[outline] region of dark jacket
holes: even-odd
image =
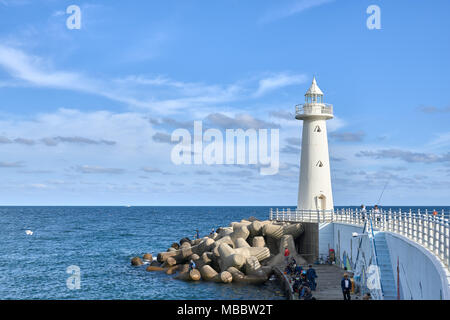
[[[308,280],[312,281],[313,280],[316,278],[317,278],[316,272],[315,269],[311,268],[307,270],[307,276]]]
[[[295,280],[294,284],[293,285],[293,291],[296,292],[297,292],[300,287],[302,283],[301,280]]]
[[[347,290],[351,290],[352,288],[352,283],[349,277],[347,280],[349,281],[349,287],[347,288],[345,288],[345,280],[347,279],[343,278],[341,281],[341,287],[343,291]]]

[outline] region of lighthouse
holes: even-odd
[[[314,77],[311,85],[305,95],[305,103],[301,105],[296,105],[296,120],[303,120],[302,141],[298,198],[297,210],[333,210],[333,202],[330,171],[330,166],[327,135],[326,121],[333,118],[333,106],[324,103],[323,94]]]

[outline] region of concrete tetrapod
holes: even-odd
[[[250,222],[245,220],[241,220],[241,222],[234,222],[230,223],[230,227],[232,227],[234,232],[234,230],[235,228],[243,226],[247,227],[252,223]]]
[[[220,254],[218,250],[219,246],[224,243],[229,245],[230,247],[234,248],[234,242],[232,241],[230,236],[223,236],[225,237],[221,238],[214,243],[212,251],[217,258],[218,256],[219,258]]]
[[[255,247],[265,247],[266,245],[264,238],[265,237],[259,236],[257,236],[253,238],[252,246]]]
[[[133,257],[131,260],[131,264],[134,266],[138,266],[143,265],[143,262],[140,257]]]
[[[235,244],[236,248],[245,248],[250,247],[250,246],[247,241],[242,238],[238,238],[237,240],[236,238]]]
[[[189,271],[189,265],[186,264],[181,266],[178,268],[179,272],[175,277],[175,279],[178,279],[188,281],[197,281],[201,279],[201,275],[199,270],[195,269],[193,269]]]
[[[265,277],[261,277],[252,275],[246,275],[234,267],[230,267],[226,270],[231,274],[233,278],[233,282],[242,283],[255,284],[259,284],[263,283],[268,279],[264,276]]]
[[[260,261],[262,261],[270,257],[270,252],[269,248],[265,247],[248,247],[244,248],[240,248],[234,249],[234,253],[240,254],[244,256],[245,257],[254,256]]]
[[[220,274],[215,271],[211,266],[207,265],[206,265],[199,269],[203,280],[208,281],[212,281],[224,283],[230,283],[232,280],[232,276],[229,272],[225,271],[221,272]]]
[[[222,227],[217,230],[218,236],[219,239],[225,237],[229,235],[233,232],[233,228],[231,227]]]
[[[234,244],[236,245],[236,240],[240,238],[244,239],[245,240],[249,237],[250,233],[248,229],[245,225],[240,224],[236,224],[233,228],[233,233],[232,233],[229,235]]]
[[[254,237],[256,236],[260,236],[262,233],[263,223],[260,222],[262,221],[256,221],[258,220],[251,222],[251,224],[247,227],[250,233],[250,236]]]
[[[219,262],[220,269],[221,271],[225,271],[230,267],[235,267],[239,270],[245,263],[246,259],[243,255],[235,253],[233,249],[228,245],[228,244],[224,243],[219,246],[218,250],[220,255]]]
[[[279,242],[278,254],[277,254],[269,261],[268,265],[273,266],[286,263],[283,261],[285,260],[284,253],[285,248],[287,247],[290,252],[290,257],[294,257],[298,265],[299,264],[306,264],[307,262],[301,255],[296,252],[295,244],[292,235],[283,235]]]
[[[203,238],[201,242],[197,245],[191,247],[188,242],[184,242],[182,246],[181,246],[179,250],[167,252],[163,252],[158,254],[157,259],[160,262],[166,262],[167,258],[172,257],[176,260],[177,264],[184,263],[192,254],[196,254],[200,256],[204,251],[210,251],[215,242],[212,238]]]
[[[171,267],[176,265],[177,263],[176,259],[173,257],[168,257],[165,262],[160,266],[163,267]]]
[[[260,277],[266,277],[266,275],[263,271],[261,265],[256,257],[252,256],[248,257],[247,257],[245,265],[245,274],[248,275],[252,275]]]
[[[280,240],[283,235],[292,235],[295,239],[299,236],[304,232],[304,228],[303,224],[299,223],[293,223],[295,224],[278,225],[272,224],[268,224],[264,225],[263,229],[262,234],[268,237],[269,237]]]
[[[165,268],[156,266],[149,265],[148,267],[147,265],[146,271],[165,271],[169,268]]]
[[[152,261],[153,259],[152,255],[149,253],[145,253],[143,256],[143,260]]]

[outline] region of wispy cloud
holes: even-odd
[[[342,142],[360,142],[364,139],[365,133],[361,131],[358,132],[344,132],[336,133],[338,132],[333,132],[329,134],[331,139]]]
[[[384,159],[388,158],[395,159],[400,159],[407,162],[412,163],[429,163],[450,162],[450,152],[446,154],[440,155],[435,154],[431,153],[424,153],[408,151],[397,149],[385,149],[387,150],[369,151],[361,151],[355,155],[358,157],[368,157],[376,159]]]
[[[419,106],[419,111],[429,114],[450,113],[450,106],[442,108],[437,107],[433,106],[421,106],[420,108]]]
[[[114,141],[101,139],[99,140],[95,140],[87,138],[76,136],[71,137],[67,136],[46,137],[39,139],[18,138],[12,139],[4,136],[0,136],[0,144],[18,144],[30,146],[33,146],[39,143],[41,143],[47,146],[56,146],[61,143],[66,143],[84,145],[114,145],[117,143]]]
[[[4,162],[0,161],[0,168],[15,168],[24,167],[24,164],[21,162]]]
[[[248,114],[237,114],[233,117],[220,113],[214,113],[208,115],[205,120],[210,125],[217,128],[224,129],[232,129],[236,128],[249,129],[258,129],[265,128],[263,129],[274,128],[279,128],[280,126],[275,123],[265,121],[261,119],[256,118]]]
[[[284,2],[277,2],[277,4],[284,3],[277,9],[272,9],[261,17],[259,21],[261,23],[267,23],[284,18],[300,13],[308,9],[330,3],[336,0],[299,0],[294,2],[295,3],[290,2],[290,5],[285,5]]]
[[[82,165],[83,166],[78,166],[74,169],[78,172],[86,174],[121,174],[125,172],[125,170],[124,169],[116,168],[107,168],[98,166]]]
[[[305,83],[307,80],[307,76],[302,74],[300,75],[291,75],[282,73],[276,75],[259,80],[259,86],[257,90],[254,94],[255,97],[260,97],[272,91],[283,87]]]
[[[177,142],[172,142],[171,137],[171,135],[166,133],[161,132],[157,132],[152,136],[152,140],[158,143],[164,143],[173,144]]]
[[[54,70],[51,66],[51,63],[39,57],[27,54],[21,50],[6,46],[0,44],[0,67],[3,67],[14,79],[22,81],[27,84],[34,86],[69,90],[104,96],[109,99],[135,106],[144,107],[148,107],[149,103],[145,101],[141,101],[124,94],[119,95],[116,88],[110,88],[100,81],[92,79],[80,73]]]
[[[296,120],[294,112],[290,112],[285,110],[279,110],[275,111],[271,111],[270,113],[270,116],[281,119],[286,120]]]

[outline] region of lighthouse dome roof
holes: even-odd
[[[310,87],[306,93],[305,95],[323,95],[323,93],[319,87],[318,86],[315,78],[314,76],[312,83]]]

